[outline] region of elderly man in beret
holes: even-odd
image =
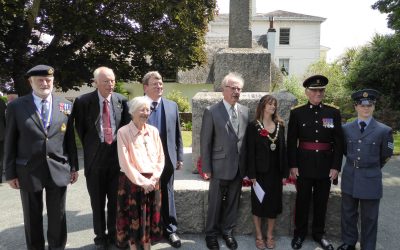
[[[66,190],[68,184],[76,182],[78,175],[78,162],[73,125],[70,116],[72,105],[69,101],[60,98],[52,94],[54,77],[54,69],[46,65],[38,65],[27,71],[27,76],[32,89],[32,93],[15,100],[7,105],[5,144],[4,161],[6,180],[12,188],[20,190],[24,219],[25,234],[27,249],[45,249],[45,243],[43,231],[43,190],[45,190],[48,219],[47,237],[49,249],[64,249],[67,239],[66,216],[65,212]]]
[[[358,239],[358,216],[360,210],[361,220],[361,249],[366,250],[372,250],[376,249],[377,230],[380,198],[382,198],[382,174],[381,170],[393,154],[393,137],[391,128],[375,120],[373,116],[376,100],[379,95],[378,91],[371,89],[365,89],[353,93],[352,97],[357,115],[357,119],[343,126],[344,135],[346,148],[345,152],[346,160],[343,170],[341,182],[342,195],[341,218],[341,227],[343,244],[337,250],[354,250]]]
[[[287,146],[289,166],[292,178],[297,178],[296,189],[297,187],[295,214],[295,224],[294,237],[291,243],[292,249],[300,249],[304,240],[307,235],[309,208],[311,200],[313,200],[313,211],[312,234],[314,241],[320,244],[324,250],[334,250],[333,246],[328,240],[324,238],[325,230],[325,220],[330,189],[332,181],[336,179],[341,166],[343,154],[343,135],[341,127],[341,116],[337,107],[323,103],[322,102],[325,92],[325,88],[328,83],[328,79],[324,76],[320,75],[314,75],[305,80],[303,84],[308,101],[307,103],[296,106],[291,111],[288,125]]]

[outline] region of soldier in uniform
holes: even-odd
[[[334,250],[332,245],[324,236],[325,219],[330,189],[332,181],[336,179],[341,166],[343,154],[343,135],[341,127],[341,117],[340,112],[337,107],[322,103],[328,79],[324,76],[320,75],[314,75],[305,80],[303,84],[308,101],[306,104],[300,105],[295,107],[291,110],[288,127],[287,144],[290,173],[293,178],[297,178],[297,182],[296,186],[297,190],[295,213],[295,224],[294,237],[291,243],[292,249],[300,249],[307,234],[309,209],[311,200],[313,200],[313,212],[312,235],[314,240],[320,244],[323,249],[328,250]]]
[[[375,120],[372,115],[375,108],[375,103],[379,94],[376,90],[370,89],[365,89],[353,93],[352,97],[358,117],[355,121],[345,124],[343,127],[345,142],[345,146],[346,161],[343,169],[341,185],[342,193],[341,220],[341,228],[343,244],[337,250],[354,250],[358,237],[358,232],[357,223],[359,206],[361,217],[361,249],[366,250],[374,250],[376,245],[379,208],[380,199],[382,198],[382,174],[381,169],[393,154],[393,137],[391,128]]]

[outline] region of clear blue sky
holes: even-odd
[[[329,47],[328,57],[328,61],[332,61],[342,54],[346,48],[356,47],[368,43],[375,33],[384,34],[393,33],[393,31],[387,28],[386,15],[370,8],[377,0],[256,0],[257,13],[265,13],[277,10],[287,11],[328,18],[321,26],[321,45]],[[229,0],[216,0],[220,13],[229,13]]]

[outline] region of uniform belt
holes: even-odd
[[[305,150],[321,150],[325,151],[330,150],[332,149],[332,145],[330,143],[326,143],[308,142],[300,142],[299,144],[299,148]]]

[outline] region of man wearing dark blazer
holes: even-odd
[[[74,103],[73,115],[75,122],[75,127],[83,146],[84,154],[84,172],[91,203],[93,215],[93,224],[95,236],[94,241],[97,249],[107,249],[109,245],[115,245],[116,233],[116,212],[118,180],[120,168],[118,160],[116,138],[117,130],[130,121],[127,104],[127,100],[124,96],[113,92],[115,85],[115,76],[112,69],[105,67],[99,67],[94,72],[94,80],[97,90],[90,93],[79,96]],[[107,217],[105,210],[107,205]]]
[[[210,179],[208,198],[208,207],[205,231],[206,237],[206,244],[209,249],[219,249],[217,236],[221,233],[229,249],[236,249],[238,246],[232,232],[236,224],[242,181],[245,167],[242,161],[245,157],[245,146],[244,137],[248,122],[248,108],[238,103],[241,91],[244,84],[243,78],[238,73],[230,73],[223,78],[222,87],[223,100],[205,109],[202,120],[200,143],[202,166],[202,170]]]
[[[3,169],[3,162],[4,144],[5,126],[6,120],[5,122],[5,117],[6,105],[3,99],[1,97],[0,100],[0,183],[2,183]]]
[[[346,148],[345,152],[346,156],[346,161],[343,167],[343,171],[341,181],[342,199],[341,212],[341,228],[343,244],[337,250],[354,250],[359,236],[358,229],[358,217],[359,211],[361,216],[361,249],[366,250],[376,250],[376,245],[379,209],[379,204],[382,197],[382,169],[393,153],[393,137],[391,128],[377,121],[373,117],[373,112],[375,108],[375,104],[379,94],[376,90],[370,89],[365,89],[353,93],[352,97],[358,117],[352,122],[345,124],[343,127]]]
[[[183,146],[181,134],[179,113],[177,103],[162,97],[163,91],[163,85],[162,76],[156,71],[150,71],[144,76],[142,81],[145,95],[151,107],[151,113],[148,120],[148,123],[158,128],[163,147],[165,158],[165,165],[160,179],[162,199],[161,206],[161,212],[164,228],[164,232],[168,239],[172,247],[179,248],[181,245],[181,241],[176,232],[177,230],[177,220],[174,196],[174,189],[173,185],[174,181],[174,170],[180,170],[183,166]]]
[[[60,98],[52,94],[54,68],[44,65],[37,65],[27,72],[28,79],[33,90],[32,94],[21,97],[10,103],[7,108],[5,145],[4,164],[6,171],[6,179],[11,187],[15,189],[20,189],[24,218],[24,223],[27,249],[45,249],[45,242],[43,232],[43,189],[45,189],[48,220],[47,236],[49,249],[64,249],[66,244],[67,236],[65,207],[66,197],[66,188],[69,183],[74,183],[78,177],[78,162],[73,125],[73,121],[70,116],[72,108],[71,102]]]

